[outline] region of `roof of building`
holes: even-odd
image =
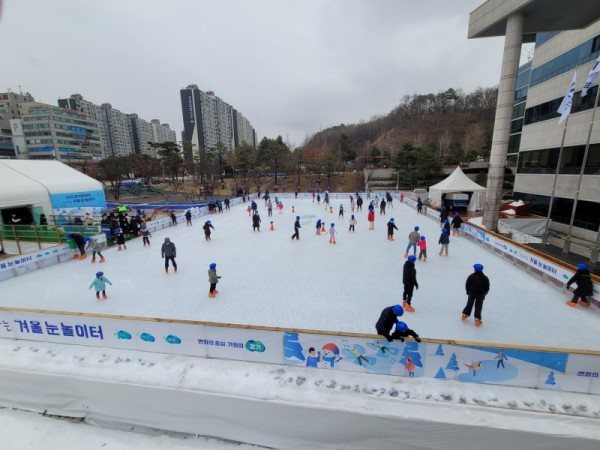
[[[523,15],[523,28],[524,42],[534,42],[535,34],[539,32],[572,30],[584,28],[600,18],[600,1],[596,0],[487,0],[479,7],[470,13],[468,38],[475,38],[499,36],[505,36],[507,19],[511,16],[518,13]]]

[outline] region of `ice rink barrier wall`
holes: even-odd
[[[412,341],[390,342],[376,335],[328,332],[315,330],[296,330],[191,321],[90,314],[1,307],[0,312],[0,338],[119,349],[283,365],[302,366],[319,370],[336,370],[377,374],[385,376],[418,378],[422,377],[471,383],[491,384],[594,394],[600,396],[600,351],[587,351],[568,349],[533,347],[424,339],[422,343]]]

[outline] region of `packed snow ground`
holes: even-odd
[[[451,238],[448,257],[438,255],[439,223],[396,201],[384,217],[377,211],[374,232],[368,229],[366,206],[355,214],[358,222],[355,234],[348,231],[350,206],[347,198],[331,200],[332,213],[309,199],[283,198],[283,215],[275,211],[270,219],[263,200],[257,200],[262,220],[261,232],[253,232],[245,204],[232,207],[229,212],[196,218],[191,228],[184,224],[152,233],[151,247],[143,247],[141,238],[127,242],[127,250],[118,252],[115,248],[105,251],[106,264],[91,264],[89,259],[63,263],[1,282],[1,306],[134,316],[181,319],[240,324],[375,334],[374,325],[382,308],[402,301],[402,270],[409,232],[417,225],[428,242],[428,262],[417,262],[418,288],[412,302],[417,312],[405,314],[404,319],[421,337],[476,342],[600,350],[600,341],[597,337],[600,317],[593,309],[570,309],[564,303],[569,297],[464,238]],[[482,328],[474,328],[472,319],[464,322],[459,319],[466,300],[464,285],[474,263],[482,263],[491,283],[491,290],[484,303]],[[159,249],[166,236],[177,245],[178,273],[165,274]],[[98,302],[88,287],[98,269],[114,284],[107,287],[108,300]],[[337,225],[336,245],[329,244],[327,235],[316,236],[315,223],[318,218]],[[216,262],[220,280],[217,299],[208,298],[208,265]],[[393,216],[399,229],[393,242],[387,240],[387,222]],[[211,242],[204,239],[202,226],[209,219],[215,227]],[[300,241],[290,240],[296,215],[301,217]],[[339,204],[344,204],[345,218],[338,217]],[[274,223],[274,231],[269,230],[270,220]]]

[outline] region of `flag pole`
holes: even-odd
[[[568,121],[569,117],[567,116],[563,130],[561,144],[558,157],[557,166],[556,168],[551,196],[546,220],[544,233],[542,239],[542,244],[547,245],[548,236],[552,210],[553,208],[553,202],[555,197],[555,193],[562,160],[565,139]]]
[[[593,110],[588,130],[587,140],[579,176],[577,188],[575,197],[568,231],[563,250],[563,254],[568,254],[570,249],[572,230],[581,187],[582,179],[585,171],[587,159],[589,151],[591,137],[597,106],[598,108],[598,101],[600,97],[600,84],[597,89]]]

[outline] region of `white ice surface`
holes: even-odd
[[[429,256],[426,263],[417,262],[418,287],[412,302],[417,312],[403,316],[405,321],[423,337],[478,342],[600,350],[598,335],[600,318],[594,310],[568,308],[564,303],[569,297],[464,238],[451,238],[448,257],[438,256],[439,224],[396,200],[385,216],[376,214],[375,231],[368,231],[366,207],[357,215],[356,233],[348,233],[349,200],[343,201],[346,212],[344,220],[338,217],[339,200],[332,199],[333,214],[308,199],[284,199],[284,213],[268,218],[263,200],[258,201],[262,222],[261,233],[253,233],[245,203],[222,214],[203,217],[190,227],[183,224],[153,233],[150,247],[143,247],[140,239],[129,241],[127,251],[106,250],[104,264],[91,264],[89,259],[63,263],[4,281],[0,285],[0,305],[5,306],[135,316],[184,319],[227,323],[348,332],[375,333],[374,325],[382,308],[402,301],[402,269],[408,234],[416,224],[427,238]],[[461,322],[460,315],[466,301],[464,283],[475,262],[483,264],[492,288],[484,303],[482,328],[474,328],[472,320]],[[167,236],[177,245],[178,274],[165,274],[159,248]],[[103,270],[114,286],[108,286],[109,300],[98,302],[88,287],[97,270]],[[337,224],[337,245],[328,244],[328,236],[315,236],[316,218]],[[218,299],[208,299],[208,264],[216,262],[220,279]],[[386,223],[393,216],[399,229],[393,242],[386,240]],[[204,241],[202,223],[209,218],[215,227],[211,241]],[[290,240],[296,215],[301,216],[300,241]],[[272,219],[276,231],[268,230]]]

